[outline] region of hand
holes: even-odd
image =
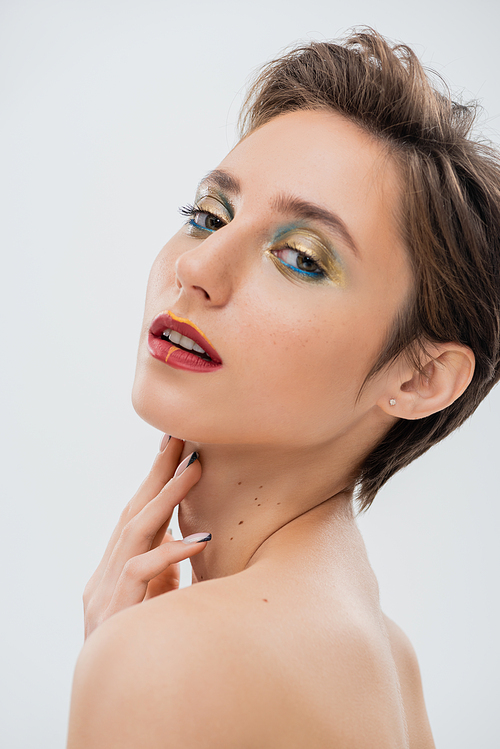
[[[186,468],[190,455],[178,466],[184,444],[182,440],[171,438],[165,449],[158,454],[148,476],[123,512],[109,542],[101,562],[84,590],[85,638],[100,624],[113,614],[146,599],[179,588],[179,562],[200,552],[206,547],[206,542],[197,540],[210,534],[195,534],[182,541],[174,541],[167,530],[175,507],[201,477],[201,466],[197,458]],[[174,475],[177,467],[184,470]]]

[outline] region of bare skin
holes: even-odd
[[[146,482],[125,511],[85,595],[87,640],[75,676],[68,749],[124,747],[433,747],[417,664],[405,635],[381,613],[377,587],[352,511],[351,487],[357,465],[398,418],[415,419],[445,408],[468,387],[474,366],[473,354],[458,343],[430,346],[422,374],[398,360],[359,391],[397,312],[411,289],[412,275],[397,231],[398,174],[379,142],[332,112],[295,112],[273,120],[240,143],[219,166],[233,186],[204,182],[195,219],[197,231],[184,228],[165,247],[152,267],[134,393],[134,407],[144,419],[174,436],[158,456]],[[220,353],[224,366],[208,375],[177,370],[150,356],[146,343],[150,321],[164,309],[197,323]],[[351,236],[303,214],[285,195],[337,212]],[[294,271],[300,257],[300,267],[319,268],[308,260],[300,242],[324,249],[327,271],[320,280]],[[175,505],[182,533],[212,532],[210,542],[184,545],[165,532]],[[193,587],[179,590],[176,562],[189,556],[193,567]],[[179,475],[172,477],[179,462],[196,450],[200,457]],[[334,246],[335,259],[330,268],[324,246]],[[279,239],[284,228],[292,237],[285,246]],[[209,230],[204,228],[207,215],[216,217]]]
[[[404,634],[379,610],[378,587],[352,514],[349,495],[337,495],[279,529],[258,551],[243,571],[158,595],[107,618],[87,641],[76,674],[68,747],[208,747],[367,747],[407,747],[427,749],[434,746],[426,715],[416,657]],[[151,483],[161,483],[161,471],[182,448],[180,441],[173,440],[154,466]],[[116,586],[123,596],[125,586],[131,596],[144,581],[125,574],[126,583]],[[189,485],[201,476],[198,460],[182,474]],[[167,567],[161,585],[168,590],[167,576],[176,574],[174,564]],[[135,552],[142,548],[144,533],[137,532]]]

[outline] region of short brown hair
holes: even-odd
[[[476,358],[474,377],[465,392],[445,410],[415,421],[400,419],[366,458],[357,475],[357,497],[361,510],[369,507],[380,487],[393,475],[453,431],[469,417],[500,377],[500,166],[498,156],[492,147],[470,138],[477,107],[453,103],[445,87],[441,93],[432,84],[414,52],[407,45],[393,45],[372,29],[361,29],[340,42],[314,42],[299,46],[265,65],[248,93],[239,119],[242,137],[281,114],[298,110],[328,109],[341,113],[384,142],[399,165],[403,187],[402,230],[414,273],[414,294],[400,314],[367,380],[399,356],[407,356],[418,367],[426,342],[457,342],[470,347]]]

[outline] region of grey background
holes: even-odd
[[[1,745],[7,749],[51,749],[64,746],[72,671],[82,641],[81,590],[98,561],[120,511],[148,471],[160,436],[136,417],[129,400],[147,276],[154,255],[181,223],[176,207],[192,199],[195,184],[235,142],[234,125],[245,82],[255,68],[294,40],[332,38],[356,24],[369,24],[391,38],[407,42],[465,98],[481,98],[485,107],[480,126],[482,134],[500,144],[500,92],[498,84],[498,4],[492,1],[403,3],[399,0],[344,3],[315,0],[185,3],[152,0],[2,1],[0,5],[0,218],[2,333],[1,553]],[[437,745],[443,749],[493,749],[500,745],[497,717],[500,613],[498,599],[498,425],[500,394],[497,389],[460,431],[393,480],[360,523],[380,585],[384,610],[406,630],[419,654],[429,714]]]

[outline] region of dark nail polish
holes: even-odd
[[[163,452],[169,442],[171,438],[171,436],[167,434],[164,434],[161,441],[160,446],[160,452]]]
[[[200,455],[195,451],[189,456],[184,459],[179,465],[174,473],[174,477],[178,476],[192,464]]]
[[[186,544],[199,543],[211,540],[212,536],[211,533],[195,533],[183,539],[182,542]]]
[[[194,451],[192,454],[188,463],[187,466],[188,467],[196,460],[200,457],[199,456],[198,452]]]

